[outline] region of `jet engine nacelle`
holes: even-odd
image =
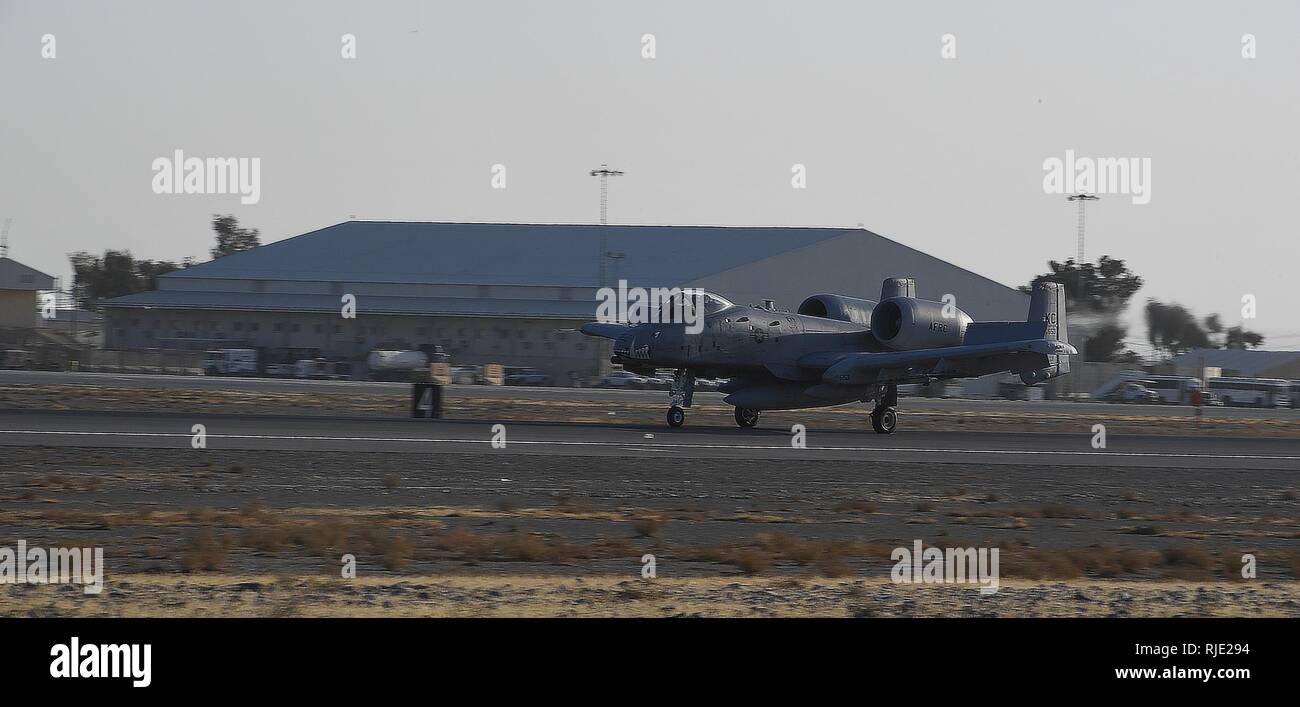
[[[882,301],[874,308],[870,321],[872,333],[879,342],[895,350],[915,350],[959,345],[963,343],[966,330],[972,320],[970,316],[956,307],[937,302],[906,297],[894,297]],[[946,308],[949,315],[944,317]]]
[[[798,314],[849,322],[861,325],[865,327],[870,326],[872,311],[876,305],[875,301],[841,295],[833,294],[818,294],[809,297],[803,301],[797,310]]]
[[[1033,386],[1037,384],[1068,373],[1068,369],[1062,370],[1058,367],[1054,367],[1043,368],[1025,372],[1020,374],[1020,378],[1025,385]]]

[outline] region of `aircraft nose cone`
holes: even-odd
[[[613,346],[613,353],[617,356],[627,356],[634,346],[635,338],[635,332],[628,332],[615,339]]]

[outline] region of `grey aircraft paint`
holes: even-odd
[[[692,334],[685,323],[656,324],[589,323],[580,329],[585,334],[614,340],[612,361],[635,373],[649,373],[662,368],[675,370],[667,422],[675,427],[684,423],[684,408],[690,407],[696,377],[729,379],[722,387],[741,427],[753,427],[761,410],[816,408],[858,401],[876,403],[870,417],[877,432],[891,433],[896,425],[897,385],[1011,372],[1030,385],[1069,373],[1069,356],[1078,353],[1067,339],[1063,285],[1043,282],[1034,289],[1025,322],[977,322],[951,304],[918,299],[913,278],[890,278],[884,282],[879,302],[824,293],[807,298],[796,312],[778,311],[774,308],[736,305],[708,292],[691,299],[704,310],[702,330]]]

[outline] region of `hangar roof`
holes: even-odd
[[[596,287],[598,277],[599,225],[349,221],[170,273],[165,278],[259,279],[288,280]],[[859,229],[828,228],[609,225],[605,250],[624,254],[623,259],[608,262],[608,272],[630,281],[664,283],[684,282],[852,232],[868,233]]]
[[[459,314],[479,316],[494,315],[521,317],[589,318],[594,307],[590,300],[561,300],[382,296],[358,295],[357,308],[371,314],[424,315],[434,312],[453,316]],[[109,301],[112,306],[143,307],[161,309],[214,309],[248,311],[327,312],[337,316],[340,308],[339,295],[271,293],[240,293],[164,290],[156,290],[123,296]]]
[[[52,277],[7,257],[0,257],[0,289],[25,290],[51,290],[54,286],[54,281]]]
[[[1217,349],[1201,348],[1187,351],[1172,358],[1171,363],[1177,368],[1185,368],[1207,366],[1233,371],[1232,375],[1247,377],[1255,376],[1288,364],[1300,359],[1300,351],[1269,351],[1234,349]]]

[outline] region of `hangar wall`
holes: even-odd
[[[574,225],[345,222],[160,277],[159,289],[104,301],[105,349],[191,349],[250,347],[281,359],[316,355],[354,361],[376,348],[416,348],[439,345],[451,354],[453,366],[492,363],[540,368],[559,382],[608,370],[609,343],[582,336],[572,330],[595,317],[595,268],[586,265],[598,248],[599,227]],[[625,255],[612,265],[608,282],[623,278],[642,287],[699,286],[743,304],[770,298],[791,311],[809,294],[831,292],[876,299],[883,279],[901,275],[917,277],[919,294],[936,300],[949,290],[958,297],[958,305],[979,319],[1023,319],[1028,307],[1027,295],[863,229],[665,226],[610,226],[608,247]],[[341,294],[356,293],[359,318],[347,321],[339,316]]]
[[[984,277],[899,243],[859,229],[827,240],[750,263],[694,281],[691,285],[715,291],[737,303],[758,303],[765,299],[773,299],[779,309],[793,311],[811,294],[832,293],[878,300],[883,280],[892,277],[915,277],[919,297],[938,301],[947,293],[955,294],[958,307],[979,321],[1023,321],[1028,312],[1029,296]]]

